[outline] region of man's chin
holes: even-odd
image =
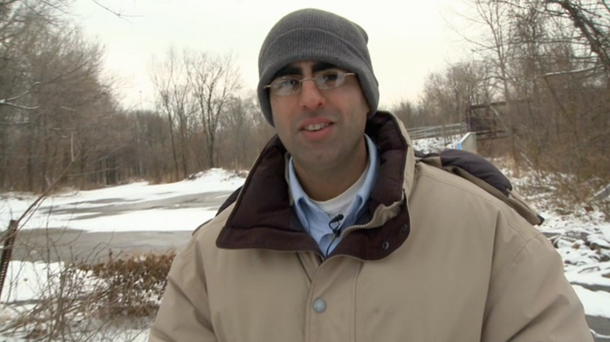
[[[331,170],[337,167],[338,163],[338,158],[335,154],[327,153],[307,153],[307,155],[303,155],[295,156],[293,153],[293,160],[297,168],[300,169],[316,170],[320,171]]]

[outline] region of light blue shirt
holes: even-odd
[[[341,235],[335,237],[335,235],[329,225],[332,218],[327,213],[323,211],[310,199],[301,186],[296,175],[292,158],[291,156],[289,163],[289,182],[295,209],[298,217],[302,225],[307,232],[318,244],[322,253],[325,256],[331,253],[339,243],[341,239]],[[338,224],[333,224],[333,227],[340,229],[341,233],[347,227],[354,225],[359,217],[366,211],[366,204],[376,180],[378,169],[378,153],[377,148],[371,139],[365,135],[368,149],[369,165],[365,180],[346,212],[342,213],[344,217]]]

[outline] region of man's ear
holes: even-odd
[[[268,122],[271,126],[275,128],[274,119],[274,112],[272,103],[271,98],[270,96],[269,98],[269,105],[271,112],[271,122]]]
[[[361,87],[362,98],[365,105],[365,111],[367,118],[370,117],[371,113],[370,106],[366,97]]]

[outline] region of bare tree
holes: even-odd
[[[610,119],[606,114],[610,108],[610,74],[607,67],[610,35],[610,12],[606,2],[578,0],[539,0],[517,1],[472,0],[475,15],[473,17],[484,29],[484,35],[479,37],[468,37],[477,58],[486,62],[491,70],[491,96],[506,103],[500,114],[509,129],[510,137],[509,142],[495,142],[496,150],[508,149],[514,161],[543,170],[572,174],[582,183],[594,183],[593,188],[605,186],[610,180],[606,169],[610,166],[604,156],[609,153]],[[580,188],[575,185],[565,185],[572,190],[565,192],[578,201],[586,200],[592,190],[590,185]]]
[[[554,16],[561,17],[567,17],[579,31],[581,35],[580,38],[587,42],[591,52],[595,54],[608,73],[610,73],[610,6],[606,0],[544,0],[547,5],[546,12]]]
[[[197,106],[197,111],[203,130],[203,134],[207,156],[207,167],[216,167],[218,163],[216,153],[215,155],[217,137],[221,116],[230,99],[234,97],[241,87],[240,82],[240,77],[231,55],[221,56],[214,55],[207,53],[201,53],[191,52],[185,53],[184,62],[186,67],[187,75],[192,96]]]
[[[158,110],[166,115],[169,129],[172,148],[172,153],[174,164],[174,180],[187,177],[188,172],[187,157],[188,131],[189,118],[192,114],[189,84],[185,74],[185,66],[175,49],[169,48],[167,55],[167,59],[163,62],[153,64],[152,77],[157,93]]]
[[[228,167],[235,169],[249,169],[261,150],[274,133],[273,129],[266,121],[258,105],[256,94],[253,92],[245,96],[239,97],[232,97],[223,110],[218,138],[218,151],[216,152],[219,157],[219,166]]]
[[[11,39],[5,39],[0,47],[3,56],[2,75],[8,82],[0,84],[0,130],[4,131],[0,140],[0,178],[2,186],[34,191],[43,191],[49,183],[67,164],[78,151],[84,157],[79,162],[80,175],[99,174],[100,165],[90,165],[89,160],[109,160],[101,157],[102,154],[113,154],[113,148],[108,148],[100,129],[109,123],[116,111],[116,105],[109,85],[101,81],[101,62],[103,51],[99,45],[86,42],[79,30],[67,22],[59,19],[53,11],[61,11],[63,2],[32,2],[19,1],[13,3],[11,20],[15,21],[1,31]],[[67,179],[74,179],[72,175]]]

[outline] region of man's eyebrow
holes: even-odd
[[[317,62],[319,63],[315,63],[312,67],[312,73],[314,74],[320,71],[338,68],[336,65],[330,63],[322,62]]]
[[[278,70],[274,75],[273,79],[279,78],[285,76],[302,76],[303,72],[301,67],[289,65]],[[330,63],[322,62],[317,62],[312,67],[312,73],[314,74],[320,71],[337,68],[339,68],[335,65]]]
[[[274,79],[279,78],[285,76],[289,76],[302,75],[302,69],[299,67],[288,65],[278,70],[275,74],[273,78]]]

